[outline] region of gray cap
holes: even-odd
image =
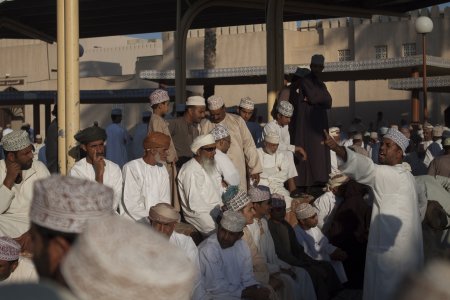
[[[230,210],[226,210],[223,214],[220,224],[223,228],[231,232],[242,232],[247,223],[245,217],[239,212]]]

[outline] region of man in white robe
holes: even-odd
[[[164,236],[168,238],[170,243],[176,246],[183,252],[194,265],[196,267],[197,273],[193,293],[190,299],[199,300],[207,299],[200,272],[198,249],[191,237],[177,232],[175,231],[176,225],[180,219],[180,215],[170,204],[164,203],[159,203],[149,209],[148,220],[153,228]]]
[[[294,109],[292,104],[287,101],[280,101],[277,107],[277,111],[276,118],[265,125],[263,131],[263,139],[269,132],[277,134],[279,137],[278,151],[283,152],[285,156],[288,161],[288,179],[287,181],[288,185],[288,189],[290,193],[294,192],[296,190],[296,186],[294,178],[298,175],[294,160],[294,154],[297,153],[302,156],[303,160],[307,158],[306,152],[302,147],[291,144],[291,139],[289,131],[289,125]]]
[[[221,176],[217,179],[222,187],[222,194],[228,186],[238,186],[240,183],[240,176],[238,171],[231,160],[226,154],[230,148],[231,142],[231,138],[229,132],[223,125],[219,124],[210,132],[212,134],[215,140],[216,144],[216,153],[214,157],[215,162],[217,170],[220,175]]]
[[[242,231],[246,224],[246,219],[241,213],[232,211],[226,211],[223,215],[217,234],[213,234],[199,245],[199,256],[202,278],[206,291],[208,297],[214,299],[256,299],[260,300],[269,299],[270,292],[267,288],[260,286],[254,277],[252,269],[252,263],[249,249],[245,242],[241,240]]]
[[[433,142],[427,147],[424,160],[424,163],[428,169],[430,164],[433,160],[434,158],[443,154],[442,137],[443,131],[443,127],[441,126],[435,126],[432,131],[432,138]]]
[[[290,210],[292,199],[288,190],[284,187],[284,183],[289,179],[290,160],[286,156],[285,152],[278,150],[280,138],[277,133],[270,131],[264,137],[264,148],[258,148],[257,152],[263,168],[263,171],[260,175],[260,180],[259,184],[269,187],[271,194],[277,193],[284,196],[288,210]]]
[[[216,227],[214,218],[220,213],[221,199],[221,187],[217,181],[218,175],[214,160],[216,145],[214,137],[210,134],[198,136],[191,145],[191,149],[195,156],[183,165],[177,177],[177,180],[181,204],[186,221],[191,224],[204,235],[209,235],[215,231]]]
[[[123,167],[123,178],[124,186],[123,199],[121,213],[131,219],[137,221],[141,221],[147,217],[150,207],[162,202],[170,204],[171,200],[169,176],[167,169],[164,164],[167,158],[167,153],[170,143],[170,137],[163,133],[159,132],[152,132],[143,140],[144,156],[141,158],[132,160]]]
[[[372,299],[390,299],[396,287],[406,273],[417,270],[423,265],[423,248],[421,223],[416,185],[413,176],[402,163],[403,157],[409,142],[403,134],[392,127],[384,137],[379,156],[379,165],[375,165],[372,160],[340,146],[325,132],[326,138],[325,143],[345,162],[339,167],[341,171],[361,183],[370,186],[373,190],[375,198],[374,200],[366,256],[363,297],[365,300]]]
[[[107,137],[105,130],[99,127],[94,125],[78,132],[74,137],[80,144],[81,149],[86,152],[86,157],[76,162],[69,172],[70,176],[81,178],[104,184],[114,190],[114,196],[113,209],[117,210],[122,198],[122,173],[120,167],[112,161],[105,159],[105,141]]]
[[[201,134],[205,134],[210,132],[214,128],[216,124],[221,124],[225,126],[229,132],[231,137],[231,143],[230,148],[227,154],[239,172],[240,176],[240,188],[246,190],[247,188],[247,168],[249,172],[250,181],[254,184],[258,184],[259,180],[259,174],[263,171],[257,154],[255,144],[250,132],[247,127],[244,120],[239,116],[227,113],[226,113],[223,99],[219,96],[213,95],[207,99],[210,116],[211,121],[204,119],[201,123]]]
[[[107,159],[117,164],[121,169],[128,160],[127,147],[130,142],[130,138],[128,133],[125,128],[120,125],[122,118],[122,110],[117,108],[111,110],[111,117],[112,123],[106,127],[107,141],[108,141],[107,145],[106,156]]]
[[[37,282],[38,278],[36,271],[30,259],[20,256],[21,246],[14,240],[5,236],[0,238],[0,285],[14,283]]]
[[[29,211],[33,193],[33,185],[36,180],[48,177],[50,174],[44,164],[38,161],[33,161],[33,153],[32,146],[27,132],[22,130],[16,130],[2,137],[2,143],[5,159],[0,161],[0,236],[6,235],[14,238],[19,236],[26,232],[29,228]]]
[[[296,209],[295,211],[298,222],[294,229],[298,243],[303,246],[305,253],[314,259],[318,260],[322,260],[330,262],[341,282],[344,283],[348,281],[342,261],[347,259],[347,255],[344,251],[329,243],[328,239],[323,234],[321,230],[317,227],[318,219],[317,215],[319,211],[308,203],[301,203]]]
[[[339,174],[340,172],[338,168],[337,157],[334,151],[330,151],[331,170],[331,174]],[[329,131],[329,135],[335,139],[337,143],[340,143],[340,129],[337,127],[330,127],[328,133]]]
[[[284,285],[282,299],[316,299],[316,296],[313,284],[309,275],[304,269],[298,267],[294,267],[279,259],[276,254],[273,240],[265,216],[267,216],[270,209],[269,201],[270,199],[270,191],[268,187],[260,185],[250,189],[248,193],[249,197],[252,201],[255,213],[253,224],[247,224],[247,227],[259,251],[264,258],[271,274],[276,274],[282,280]]]

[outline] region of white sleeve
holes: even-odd
[[[231,160],[226,154],[222,155],[218,155],[216,154],[215,158],[216,162],[218,165],[218,169],[220,170],[224,180],[228,185],[236,185],[236,186],[240,184],[240,177],[239,173]]]
[[[376,173],[377,167],[370,158],[357,153],[345,147],[347,154],[347,161],[339,166],[339,169],[345,174],[352,178],[359,183],[367,185],[373,187],[375,180]]]
[[[132,218],[137,221],[148,216],[148,212],[145,207],[145,203],[141,197],[142,185],[142,176],[139,175],[137,171],[128,164],[123,167],[123,179],[124,183],[123,194],[123,205],[126,213]]]

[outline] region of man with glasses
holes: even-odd
[[[151,207],[159,203],[165,203],[170,204],[171,200],[169,174],[164,164],[167,161],[168,151],[170,144],[170,137],[164,133],[158,132],[151,132],[144,140],[143,144],[144,150],[144,157],[129,162],[123,168],[123,173],[124,189],[121,213],[136,221],[143,221],[148,216],[148,212]]]
[[[199,135],[193,142],[190,149],[194,153],[194,157],[183,165],[178,175],[177,179],[182,209],[184,214],[185,220],[191,224],[205,236],[212,234],[216,228],[215,219],[220,211],[221,199],[221,183],[217,180],[220,176],[217,170],[214,158],[216,150],[216,142],[212,134]]]

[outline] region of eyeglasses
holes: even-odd
[[[207,148],[200,148],[200,149],[208,152],[212,152],[216,150],[216,147],[209,147]]]

